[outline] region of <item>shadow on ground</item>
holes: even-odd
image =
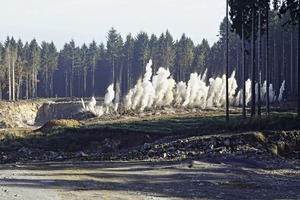
[[[300,175],[299,170],[286,169],[266,170],[264,165],[258,162],[244,159],[234,159],[208,158],[196,161],[174,162],[68,162],[34,163],[18,165],[7,165],[1,166],[1,171],[5,173],[13,173],[12,177],[1,178],[0,184],[8,187],[26,188],[28,191],[40,188],[46,188],[50,191],[59,189],[62,193],[76,195],[79,199],[82,191],[92,193],[99,192],[100,197],[102,191],[113,193],[123,192],[128,193],[134,197],[140,195],[147,197],[152,197],[174,199],[196,199],[201,198],[220,199],[299,199],[300,197]]]

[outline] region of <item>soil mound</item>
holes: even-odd
[[[37,131],[41,132],[46,133],[53,131],[54,129],[61,128],[67,128],[78,127],[82,125],[83,124],[78,121],[73,119],[62,119],[58,120],[51,120],[47,122],[40,128],[35,131]]]

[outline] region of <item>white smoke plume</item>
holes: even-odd
[[[196,73],[192,73],[187,83],[183,82],[176,83],[174,79],[171,76],[169,69],[159,68],[154,76],[152,72],[152,61],[150,60],[146,67],[146,71],[143,77],[138,80],[136,85],[131,89],[129,91],[123,100],[123,105],[125,110],[131,110],[141,112],[152,109],[159,109],[165,107],[175,107],[198,108],[202,109],[224,107],[226,102],[226,76],[213,78],[209,78],[207,83],[207,69],[201,76]],[[96,106],[96,101],[93,96],[91,100],[86,106],[82,100],[83,109],[96,114],[96,116],[100,116],[105,113],[111,113],[111,110],[118,112],[119,99],[114,90],[114,86],[113,84],[108,87],[104,100],[104,106]],[[238,86],[235,77],[235,73],[234,71],[228,79],[228,92],[230,105],[238,106],[242,105],[242,90],[237,91]],[[246,95],[245,99],[246,105],[249,105],[251,98],[251,81],[249,78],[245,83]],[[261,86],[261,97],[260,101],[266,101],[266,81]],[[269,92],[270,102],[274,102],[276,98],[272,83],[269,86]],[[282,83],[277,101],[282,101],[283,92],[284,92],[285,81]],[[255,87],[259,87],[257,83]],[[112,102],[115,98],[115,103]]]
[[[180,82],[176,84],[176,88],[174,100],[174,106],[176,107],[180,107],[182,105],[184,98],[186,95],[186,93],[187,87],[185,82],[180,81]]]
[[[159,68],[155,76],[152,77],[152,85],[155,91],[155,97],[153,102],[155,108],[164,106],[168,106],[173,99],[173,87],[175,87],[175,81],[171,78],[170,77],[170,71],[161,67],[162,68]],[[171,98],[170,100],[170,96],[172,96]],[[171,91],[171,95],[170,93]]]
[[[83,107],[82,110],[84,112],[91,112],[94,116],[98,117],[102,116],[105,112],[108,113],[110,112],[110,107],[112,107],[113,105],[112,101],[113,101],[115,94],[114,90],[113,89],[114,84],[112,84],[107,88],[107,92],[104,99],[104,108],[103,106],[99,106],[95,105],[97,104],[95,97],[93,96],[86,106],[82,98],[81,100],[82,106]],[[114,105],[114,109],[117,110],[116,107],[117,103]]]
[[[113,100],[115,97],[115,93],[113,87],[114,89],[114,84],[111,84],[107,89],[107,93],[105,95],[104,100],[104,104],[107,106],[111,105]]]
[[[152,70],[151,65],[152,67],[152,61],[150,60],[148,64],[146,66],[146,73],[145,73],[141,87],[143,92],[143,94],[140,101],[141,101],[140,109],[142,112],[145,108],[149,108],[152,106],[154,97],[155,97],[155,92],[154,88],[151,83]]]
[[[184,98],[184,101],[182,105],[184,107],[199,107],[204,108],[206,107],[206,103],[208,91],[208,87],[206,86],[205,82],[201,80],[201,76],[197,76],[199,75],[196,73],[192,73],[190,76],[190,81],[189,79],[186,91],[186,94]]]
[[[86,106],[83,100],[82,98],[81,101],[83,107],[82,112],[90,112],[95,116],[99,117],[99,116],[103,115],[104,111],[103,107],[101,106],[96,106],[96,101],[95,97],[92,97],[90,101],[89,101]]]
[[[279,101],[277,102],[282,102],[283,98],[283,93],[285,90],[285,80],[284,80],[281,85],[279,95],[277,100]]]
[[[276,101],[276,99],[275,92],[273,88],[273,84],[270,84],[269,87],[269,99],[271,103]]]

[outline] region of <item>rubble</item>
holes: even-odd
[[[234,157],[253,158],[258,161],[269,162],[270,167],[274,167],[283,165],[287,159],[294,162],[299,162],[300,153],[299,152],[299,146],[297,142],[300,138],[300,131],[292,131],[290,132],[279,132],[269,133],[251,132],[238,134],[224,135],[196,136],[171,140],[162,139],[151,143],[147,143],[134,147],[123,149],[119,148],[117,142],[108,138],[104,139],[102,143],[98,143],[93,146],[93,149],[89,149],[88,152],[82,151],[73,152],[61,151],[57,152],[51,151],[46,151],[42,149],[36,149],[24,147],[15,152],[2,152],[0,158],[0,163],[24,161],[44,161],[73,159],[96,160],[121,160],[132,161],[137,160],[160,161],[174,161],[190,159],[200,159],[210,157],[215,157],[230,158]],[[265,135],[262,141],[261,134]],[[300,166],[298,164],[289,167]],[[277,148],[275,151],[274,146]]]

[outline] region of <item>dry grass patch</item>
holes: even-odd
[[[51,120],[45,123],[42,127],[37,130],[38,131],[45,133],[46,133],[58,128],[70,128],[79,127],[83,124],[82,123],[76,120],[72,119],[61,119],[59,120]]]

